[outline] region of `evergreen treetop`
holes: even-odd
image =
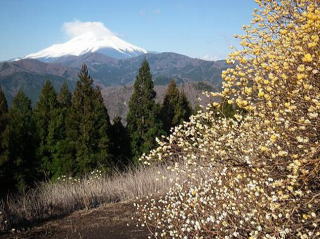
[[[183,91],[180,92],[174,80],[172,80],[169,84],[166,93],[161,110],[161,116],[163,123],[163,127],[165,131],[165,132],[169,133],[171,128],[180,124],[184,121],[188,120],[192,113],[192,109]]]
[[[83,65],[79,74],[79,80],[78,82],[72,98],[72,104],[70,114],[68,120],[69,132],[68,130],[69,137],[72,142],[74,149],[76,153],[75,157],[77,162],[77,168],[76,170],[78,174],[89,172],[97,168],[107,168],[110,162],[109,141],[110,119],[106,108],[104,104],[100,89],[93,86],[93,80],[89,74],[87,66]]]
[[[36,156],[35,152],[37,144],[36,138],[34,133],[35,125],[31,104],[31,100],[20,90],[17,94],[13,101],[12,107],[10,108],[9,113],[10,120],[9,123],[9,129],[7,137],[9,149],[9,155],[8,168],[7,175],[8,181],[15,185],[13,186],[20,191],[23,191],[33,180],[36,176],[36,172],[34,170],[36,167]]]
[[[134,158],[137,159],[142,153],[146,153],[152,149],[156,145],[155,138],[163,133],[162,128],[161,122],[159,118],[159,106],[155,102],[155,98],[156,94],[154,90],[154,86],[150,69],[148,62],[144,60],[140,68],[134,84],[133,94],[132,95],[129,102],[129,111],[127,115],[127,126],[130,134],[131,140],[131,148]]]
[[[51,173],[52,155],[50,146],[48,140],[49,128],[53,121],[55,121],[57,117],[57,109],[59,105],[58,103],[57,96],[55,89],[50,81],[46,81],[42,89],[40,94],[39,99],[35,107],[34,114],[35,120],[37,127],[37,135],[39,139],[38,156],[40,158],[41,164],[39,171],[45,175],[51,177]]]
[[[48,127],[51,120],[53,119],[55,111],[58,107],[57,95],[53,86],[51,82],[50,81],[46,81],[42,89],[40,94],[38,103],[37,103],[34,111],[36,120],[38,127],[38,131],[41,143],[42,144],[44,145],[48,132]]]
[[[66,82],[63,82],[65,83],[61,86],[60,91],[57,97],[58,102],[60,105],[60,107],[70,107],[71,105],[72,94],[71,93],[69,90],[68,86]]]
[[[69,175],[69,176],[74,174],[74,164],[75,160],[71,145],[71,142],[67,136],[68,134],[67,120],[69,116],[71,105],[71,94],[66,83],[64,83],[60,89],[57,99],[59,104],[57,109],[55,109],[55,117],[50,123],[48,128],[48,132],[47,143],[50,149],[52,156],[52,164],[50,167],[50,171],[53,178],[65,175]]]

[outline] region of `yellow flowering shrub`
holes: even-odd
[[[159,147],[140,159],[146,165],[164,161],[170,164],[171,169],[188,178],[184,183],[178,183],[166,195],[136,205],[141,225],[147,225],[156,238],[307,238],[320,238],[320,71],[320,0],[256,0],[260,7],[254,12],[251,24],[244,27],[245,35],[235,37],[240,38],[243,49],[231,53],[228,62],[236,65],[222,73],[224,79],[222,92],[213,94],[213,97],[221,96],[229,103],[233,103],[246,110],[247,114],[236,114],[234,118],[215,117],[216,113],[211,109],[219,107],[219,103],[214,102],[188,122],[175,128],[169,137],[159,141]]]

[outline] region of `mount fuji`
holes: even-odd
[[[151,52],[122,40],[118,35],[112,32],[100,22],[86,22],[75,21],[63,24],[63,29],[69,38],[65,43],[55,44],[38,52],[30,54],[22,58],[4,62],[0,62],[0,84],[6,95],[10,104],[19,89],[23,89],[27,96],[31,98],[34,104],[37,100],[46,79],[51,81],[57,91],[65,81],[69,86],[73,90],[78,79],[78,73],[82,64],[86,64],[92,77],[97,85],[103,89],[103,94],[108,101],[108,105],[114,105],[114,111],[121,109],[126,109],[127,106],[123,105],[123,95],[130,95],[127,91],[135,80],[137,74],[142,62],[146,59],[149,62],[155,86],[161,86],[164,92],[165,87],[173,78],[181,85],[186,84],[190,86],[186,91],[190,92],[193,99],[198,98],[194,90],[201,91],[209,86],[200,82],[208,82],[209,85],[220,88],[221,84],[221,72],[229,67],[224,60],[216,61],[208,61],[190,57],[172,52]],[[120,103],[113,103],[113,98],[118,98]],[[117,112],[118,116],[123,113]]]
[[[77,21],[73,22],[65,23],[63,27],[65,31],[71,38],[69,41],[59,44],[55,44],[38,52],[27,55],[23,58],[36,59],[47,62],[59,61],[61,57],[65,58],[69,56],[81,56],[90,53],[99,53],[117,59],[124,59],[141,55],[147,53],[147,50],[127,42],[121,39],[107,28],[100,22],[82,22]]]

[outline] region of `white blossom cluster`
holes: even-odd
[[[175,128],[169,137],[159,140],[159,147],[140,159],[146,165],[170,162],[170,168],[188,180],[178,183],[164,196],[142,201],[136,205],[140,225],[148,226],[156,238],[320,238],[320,83],[320,75],[318,70],[320,65],[320,2],[304,0],[256,0],[261,8],[255,11],[252,25],[243,27],[247,35],[239,36],[243,50],[232,53],[229,62],[238,64],[222,73],[224,81],[222,92],[211,96],[224,99],[219,103],[213,102],[186,123]],[[233,118],[217,117],[217,109],[221,108],[224,101],[236,105],[247,113],[237,113]]]

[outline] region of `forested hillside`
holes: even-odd
[[[123,119],[118,115],[114,115],[111,120],[100,88],[95,86],[86,65],[82,65],[74,91],[72,93],[65,81],[57,92],[51,81],[45,81],[40,93],[39,100],[33,105],[23,90],[19,90],[10,106],[2,88],[0,88],[0,119],[1,123],[0,134],[0,167],[1,187],[0,196],[5,197],[7,193],[21,193],[33,188],[37,184],[44,181],[56,180],[62,177],[74,177],[81,178],[96,170],[108,175],[117,170],[124,170],[129,167],[138,165],[137,160],[143,153],[147,153],[156,146],[156,137],[169,134],[170,128],[181,123],[189,118],[194,112],[183,91],[179,90],[173,80],[165,94],[165,101],[163,106],[162,101],[155,102],[156,94],[148,61],[144,60],[137,75],[132,95],[128,94],[128,114],[125,114]],[[122,124],[127,121],[127,125]],[[168,106],[170,110],[166,110]]]

